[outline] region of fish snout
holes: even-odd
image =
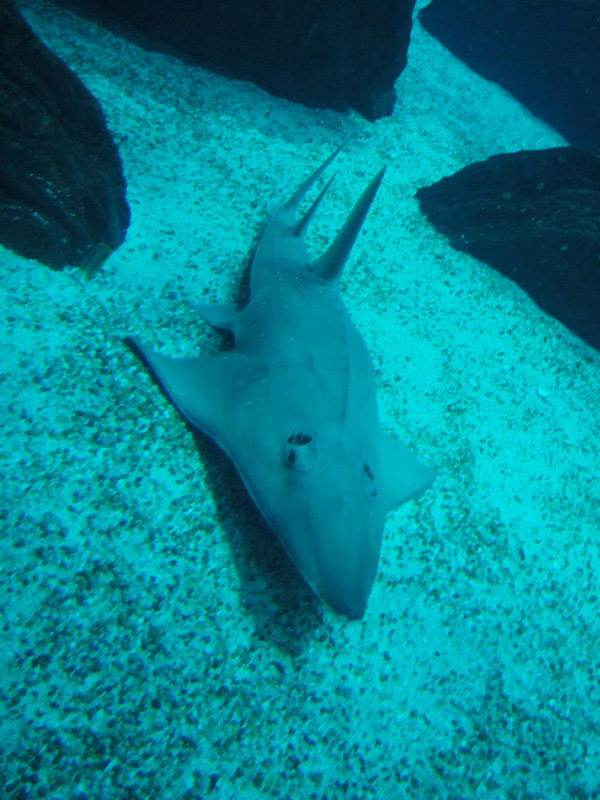
[[[308,523],[297,557],[293,559],[306,581],[317,594],[338,613],[352,619],[360,619],[364,615],[369,595],[376,577],[383,529],[383,519],[372,518],[379,515],[361,515],[354,512],[335,513],[335,505],[326,513]]]

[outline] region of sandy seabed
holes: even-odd
[[[467,255],[455,251],[426,221],[413,197],[416,189],[494,153],[559,145],[564,141],[502,90],[469,71],[416,23],[394,115],[373,124],[356,115],[304,108],[162,54],[153,53],[43,0],[18,3],[34,30],[71,67],[101,102],[124,163],[133,220],[125,242],[93,281],[83,286],[74,270],[61,273],[1,251],[2,518],[0,590],[0,798],[4,800],[311,799],[449,800],[600,797],[599,436],[600,355],[538,309],[516,285]],[[344,273],[341,292],[376,364],[381,421],[438,471],[434,487],[387,518],[379,574],[363,621],[345,622],[317,600],[295,574],[218,450],[190,431],[122,339],[133,333],[172,355],[211,351],[219,341],[195,313],[197,300],[231,300],[265,218],[265,200],[285,197],[347,136],[335,182],[310,236],[312,252],[322,252],[367,181],[385,163],[385,180]]]

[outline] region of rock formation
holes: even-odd
[[[485,0],[483,6],[480,0],[433,0],[419,15],[419,19],[426,29],[467,65],[488,79],[497,82],[531,111],[548,122],[573,145],[600,149],[600,0]]]
[[[122,20],[210,69],[254,82],[272,94],[311,106],[341,109],[354,108],[370,120],[391,114],[396,97],[394,82],[405,67],[412,21],[413,0],[236,0],[116,0],[76,0],[78,10],[100,10]],[[72,8],[74,0],[65,0]]]
[[[600,154],[571,147],[535,151],[525,151],[494,156],[483,162],[470,165],[455,174],[416,192],[421,208],[435,227],[448,237],[452,246],[484,261],[519,284],[543,310],[555,317],[594,347],[600,350]]]
[[[117,149],[107,129],[103,113],[98,103],[73,72],[36,37],[9,0],[0,0],[0,171],[0,243],[21,255],[36,259],[57,270],[65,266],[80,266],[91,272],[123,241],[129,221],[129,209],[125,199],[125,182]]]

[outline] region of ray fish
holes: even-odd
[[[233,305],[199,305],[199,316],[211,325],[231,332],[234,343],[231,349],[194,358],[173,359],[152,350],[148,345],[134,338],[133,343],[186,421],[215,441],[232,461],[252,500],[309,586],[337,612],[352,619],[362,618],[377,572],[385,518],[388,511],[424,491],[433,481],[433,471],[421,463],[405,445],[379,427],[375,375],[366,346],[344,306],[338,287],[341,272],[382,180],[385,168],[376,174],[364,190],[332,243],[323,255],[311,260],[303,237],[333,179],[328,182],[303,217],[296,217],[301,202],[337,155],[337,150],[283,204],[272,201],[267,205],[269,220],[254,253],[251,269],[249,302],[241,309]]]

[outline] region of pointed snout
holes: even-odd
[[[305,513],[294,515],[291,527],[289,517],[286,521],[286,530],[283,535],[280,527],[279,537],[295,565],[314,592],[338,613],[350,619],[359,619],[364,616],[369,595],[376,577],[383,529],[383,516],[377,513],[368,515],[353,513],[348,509],[338,513],[332,507],[316,515],[314,508],[305,509]]]

